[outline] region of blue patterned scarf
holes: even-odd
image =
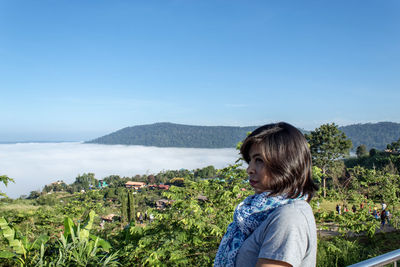
[[[289,199],[284,196],[277,196],[269,197],[269,192],[265,192],[260,194],[256,194],[248,197],[236,207],[234,214],[233,222],[228,226],[227,231],[223,237],[218,250],[214,263],[214,267],[227,266],[234,266],[236,257],[240,248],[244,241],[267,217],[274,209],[280,206],[291,203],[298,199],[306,199],[306,196],[295,199]]]

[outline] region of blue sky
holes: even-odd
[[[334,122],[341,126],[356,123],[387,121],[399,122],[400,78],[400,2],[396,0],[277,1],[263,0],[256,1],[184,0],[109,1],[41,0],[36,1],[0,0],[0,141],[43,140],[60,140],[79,141],[92,139],[128,126],[161,122],[170,122],[197,125],[225,125],[248,126],[284,120],[309,131],[324,123]]]

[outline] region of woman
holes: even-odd
[[[308,144],[302,133],[290,124],[281,122],[274,124],[268,124],[257,129],[246,138],[240,150],[244,159],[248,164],[247,172],[249,176],[249,183],[253,187],[255,194],[247,198],[236,207],[233,221],[229,226],[221,242],[213,266],[261,266],[265,267],[288,266],[315,266],[317,242],[315,220],[309,202],[317,188],[312,180],[311,165],[311,156]]]

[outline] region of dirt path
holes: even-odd
[[[322,237],[333,236],[337,236],[342,234],[338,232],[338,228],[336,225],[332,225],[330,228],[330,230],[318,230],[317,231],[318,236]],[[376,230],[376,233],[390,232],[397,231],[397,229],[390,225],[385,225],[384,227],[380,227],[380,228]],[[362,235],[364,234],[350,234],[350,236]],[[317,228],[318,229],[318,225]]]

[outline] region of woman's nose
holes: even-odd
[[[251,163],[250,162],[247,168],[247,173],[249,174],[253,174],[254,172],[254,171],[253,167]]]

